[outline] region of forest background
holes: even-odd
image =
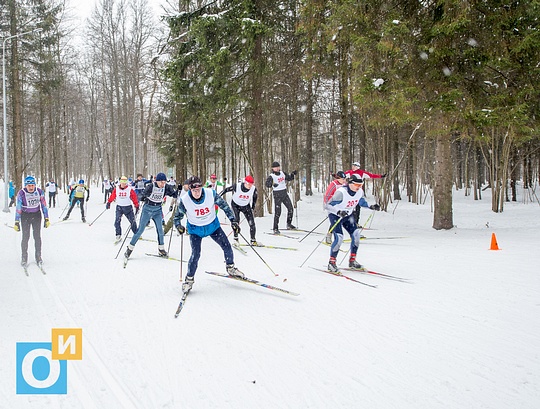
[[[540,64],[539,1],[476,0],[400,1],[381,0],[227,1],[169,1],[157,17],[147,0],[98,0],[84,26],[83,41],[75,37],[75,21],[63,0],[0,0],[0,22],[3,50],[3,126],[7,141],[7,157],[8,176],[19,188],[25,175],[34,174],[42,188],[51,178],[64,187],[70,179],[82,177],[98,184],[105,178],[153,174],[165,170],[179,182],[193,174],[206,178],[211,172],[231,182],[253,173],[261,197],[255,212],[271,211],[270,191],[263,186],[271,162],[278,160],[285,171],[299,170],[299,176],[289,187],[296,202],[304,194],[324,190],[334,171],[349,169],[352,162],[358,160],[367,171],[388,174],[372,183],[373,193],[385,211],[393,200],[406,199],[415,203],[432,202],[434,229],[452,229],[452,188],[482,199],[482,189],[491,188],[491,210],[503,212],[505,201],[516,200],[516,186],[519,182],[529,191],[528,200],[540,202],[536,193],[540,171],[539,152]]]

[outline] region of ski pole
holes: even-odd
[[[130,228],[128,228],[125,235],[120,247],[116,256],[115,257],[116,260],[118,256],[119,255],[126,240],[130,230]]]
[[[100,218],[108,209],[107,208],[101,212],[92,222],[88,225],[89,227],[93,225],[92,224]]]
[[[69,199],[68,202],[64,208],[58,219],[61,219],[63,215],[70,203]]]
[[[239,225],[240,225],[242,224],[245,219],[246,221],[245,216],[243,219],[241,215],[241,221],[240,219]],[[228,238],[233,232],[232,229],[231,232],[228,234],[227,235]]]
[[[324,240],[324,239],[320,241],[319,241],[317,245],[314,249],[308,256],[300,266],[301,268],[305,263],[312,255],[317,249],[319,246]],[[328,232],[329,233],[331,233],[343,219],[344,218],[339,218],[332,226]]]
[[[274,275],[274,276],[278,276],[280,274],[275,273],[271,267],[268,264],[262,257],[255,249],[251,243],[239,232],[239,234],[242,238],[251,248],[255,253],[263,262],[270,270]]]
[[[359,239],[360,241],[361,234],[365,228],[367,224],[373,217],[374,212],[372,212],[362,227],[361,227],[359,235]],[[350,246],[347,252],[339,264],[341,265],[345,259],[348,255],[350,251]]]
[[[180,266],[180,281],[182,281],[183,271],[183,236],[184,236],[182,233],[181,238],[181,254],[180,261],[181,259]]]
[[[170,249],[172,240],[173,232],[173,228],[171,228],[170,231],[170,235],[168,247],[167,253],[170,253]]]
[[[176,212],[177,203],[175,203],[173,207],[172,213],[171,217],[169,221],[171,221],[170,236],[168,248],[167,253],[171,252],[170,251],[171,244],[172,240],[174,224],[173,223],[171,220],[173,219]]]
[[[298,241],[301,242],[313,232],[323,223],[328,219],[328,216],[326,216],[322,221],[309,232],[301,239]]]

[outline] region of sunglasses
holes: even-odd
[[[200,188],[202,187],[202,183],[194,183],[190,185],[190,189],[195,189]]]

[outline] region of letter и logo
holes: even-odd
[[[53,328],[51,337],[52,341],[52,358],[56,360],[82,360],[82,328]]]

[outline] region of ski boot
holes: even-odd
[[[182,284],[182,291],[185,293],[191,290],[194,283],[194,276],[186,276],[185,280]]]
[[[125,251],[124,256],[127,260],[129,258],[133,250],[133,246],[132,248],[129,244],[126,249],[126,253]]]
[[[364,270],[364,266],[363,266],[354,259],[350,259],[349,262],[349,268],[360,270]]]
[[[331,272],[334,273],[339,273],[339,270],[336,264],[336,259],[332,257],[331,257],[329,261],[327,269]]]
[[[226,266],[226,270],[229,275],[235,278],[242,279],[246,278],[245,277],[243,273],[239,270],[236,268],[234,264],[229,264]]]

